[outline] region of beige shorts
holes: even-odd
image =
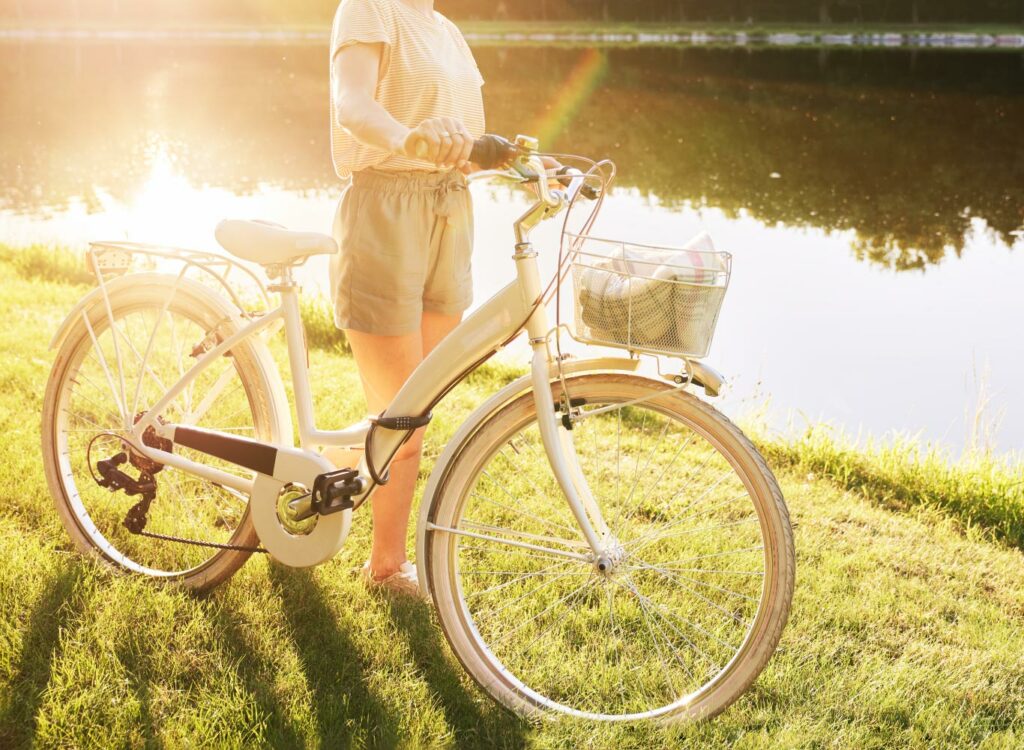
[[[368,169],[354,173],[339,202],[333,232],[341,252],[330,261],[331,283],[336,326],[379,335],[400,335],[418,331],[424,309],[453,316],[467,310],[472,300],[471,256],[473,232],[472,204],[465,178],[460,172],[390,172]]]

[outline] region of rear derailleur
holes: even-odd
[[[129,447],[127,451],[122,451],[107,459],[98,461],[96,466],[99,474],[96,480],[99,485],[113,492],[122,491],[129,496],[140,495],[140,500],[129,509],[122,523],[124,527],[134,534],[142,533],[148,521],[148,510],[156,495],[157,487],[155,476],[164,466]],[[169,452],[174,449],[170,441],[158,436],[153,427],[148,427],[143,436],[143,444]],[[120,469],[127,461],[139,471],[138,479],[133,477]]]
[[[118,468],[130,459],[126,453],[122,451],[108,459],[99,461],[96,466],[100,476],[96,480],[99,486],[107,488],[112,492],[122,490],[129,496],[140,495],[141,499],[129,509],[123,522],[124,527],[134,534],[141,533],[146,526],[149,507],[156,495],[157,485],[154,476],[146,470],[141,470],[138,479],[134,478]]]

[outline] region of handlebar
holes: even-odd
[[[521,150],[517,145],[500,136],[489,134],[475,140],[470,157],[470,161],[478,165],[485,170],[495,169],[508,166]]]
[[[527,242],[530,231],[540,222],[552,217],[573,204],[578,195],[600,203],[601,194],[606,184],[606,175],[600,171],[600,164],[580,157],[579,161],[590,164],[594,168],[585,173],[579,169],[555,161],[556,167],[548,168],[533,139],[518,135],[515,143],[496,135],[488,134],[476,140],[471,151],[470,161],[483,169],[467,175],[470,181],[489,179],[534,188],[538,200],[514,225],[518,244]],[[591,183],[592,179],[598,180],[598,187]],[[595,212],[592,212],[588,221],[592,221]]]
[[[507,168],[518,156],[527,152],[521,147],[498,135],[486,134],[474,142],[469,160],[487,171]],[[552,173],[548,172],[545,176],[558,180],[569,192],[570,200],[578,192],[584,197],[590,200],[597,199],[598,192],[593,186],[586,183],[580,171],[566,166],[562,166]],[[539,174],[536,179],[541,179]]]

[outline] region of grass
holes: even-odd
[[[81,255],[61,248],[55,248],[44,245],[36,244],[21,248],[13,248],[0,244],[0,261],[11,267],[18,275],[27,280],[49,281],[76,285],[93,283],[94,275],[87,267]]]
[[[955,462],[944,452],[935,448],[924,448],[910,440],[877,446],[857,447],[825,426],[815,426],[793,441],[760,441],[762,450],[773,464],[826,479],[837,486],[894,511],[905,512],[919,506],[940,512],[968,528],[976,528],[996,540],[1024,550],[1024,465],[1013,457],[1002,458],[983,453],[969,454]]]
[[[901,447],[860,454],[818,432],[791,444],[763,444],[778,474],[794,520],[798,567],[793,611],[779,650],[753,688],[717,720],[672,730],[639,725],[598,728],[573,722],[532,727],[499,709],[464,676],[426,606],[368,595],[353,573],[369,549],[367,521],[357,513],[353,534],[337,559],[312,570],[290,570],[256,556],[227,584],[205,599],[121,575],[73,553],[48,499],[38,452],[40,399],[51,360],[48,337],[85,288],[71,276],[45,272],[45,260],[18,263],[7,250],[0,253],[0,312],[3,316],[0,426],[5,434],[0,547],[0,747],[622,747],[857,748],[1018,747],[1024,742],[1024,560],[1019,542],[1020,468],[991,462],[953,467]],[[326,426],[339,426],[361,415],[357,376],[351,360],[330,341],[310,354],[311,377],[318,386],[317,412]],[[438,411],[427,441],[424,473],[464,415],[514,372],[505,367],[483,369],[456,390]]]
[[[350,352],[344,333],[334,326],[332,308],[328,300],[319,296],[307,295],[301,298],[300,307],[304,325],[307,344],[312,348],[340,352]]]

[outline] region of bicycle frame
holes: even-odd
[[[516,245],[513,257],[517,277],[458,325],[416,368],[382,416],[406,417],[424,415],[455,383],[526,329],[533,352],[531,362],[532,383],[542,441],[556,478],[594,556],[600,555],[609,531],[577,465],[570,436],[561,427],[550,389],[549,323],[537,259],[528,235],[533,227],[563,209],[569,199],[565,194],[550,189],[543,178],[538,180],[539,199],[516,223]],[[295,400],[300,448],[289,445],[271,446],[210,430],[222,441],[251,446],[255,451],[273,451],[259,471],[282,481],[291,481],[290,468],[301,461],[279,460],[290,456],[304,461],[317,456],[314,446],[357,446],[365,440],[370,426],[360,425],[332,432],[316,428],[298,297],[299,290],[289,266],[285,266],[274,289],[281,294],[281,306],[251,321],[204,354],[131,428],[138,449],[152,459],[250,495],[255,481],[143,444],[142,435],[150,427],[173,440],[177,425],[159,423],[157,418],[201,372],[243,340],[283,320]],[[377,432],[369,448],[373,454],[362,458],[358,470],[361,477],[368,478],[367,458],[381,476],[406,435],[406,431],[374,428]],[[370,496],[377,485],[368,480],[362,493],[351,498],[358,504]],[[526,162],[537,174],[544,175],[544,166],[535,155]]]

